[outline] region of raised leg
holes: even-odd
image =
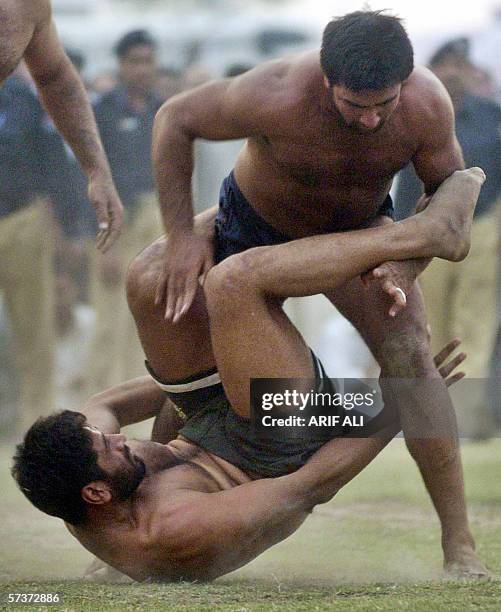
[[[204,288],[210,315],[212,341],[217,363],[229,400],[236,411],[247,416],[250,410],[249,386],[251,378],[276,377],[300,378],[312,375],[311,356],[301,337],[281,309],[281,301],[286,297],[303,296],[332,291],[347,281],[384,261],[434,256],[453,258],[464,257],[469,245],[468,239],[471,219],[481,183],[474,171],[459,173],[458,180],[474,186],[460,205],[443,196],[443,191],[439,190],[426,211],[408,220],[383,227],[312,237],[276,246],[255,248],[229,258],[210,271]],[[451,203],[459,208],[460,222],[451,228]]]

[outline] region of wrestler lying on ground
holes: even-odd
[[[280,307],[285,297],[309,295],[333,287],[389,259],[436,256],[456,261],[466,256],[473,210],[484,175],[475,169],[455,174],[454,183],[463,196],[456,202],[437,193],[426,210],[413,218],[390,226],[303,239],[301,250],[287,245],[258,248],[230,258],[210,271],[203,288],[211,320],[212,340],[225,395],[215,372],[200,375],[200,364],[193,363],[192,380],[176,386],[141,378],[94,397],[82,413],[67,412],[40,420],[27,432],[14,460],[13,474],[25,495],[41,510],[64,519],[71,532],[85,548],[116,569],[137,580],[210,580],[237,568],[294,532],[316,505],[328,501],[381,451],[400,429],[396,413],[387,409],[368,426],[378,434],[365,438],[346,438],[333,431],[331,440],[289,439],[286,433],[275,439],[275,448],[258,445],[253,438],[249,412],[249,378],[254,377],[290,377],[322,380],[322,369]],[[141,318],[137,323],[151,370],[164,381],[169,380],[169,364],[162,361],[166,338],[154,300],[157,268],[162,264],[163,245],[157,243],[149,250],[150,262],[136,289],[143,294]],[[166,401],[163,386],[189,416],[184,426],[174,414],[169,403],[156,421],[164,437],[175,439],[165,446],[152,442],[128,447],[119,431],[122,425],[159,414]],[[446,379],[454,364],[441,373]]]

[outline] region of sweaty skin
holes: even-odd
[[[42,101],[57,127],[74,152],[88,178],[88,193],[99,223],[97,247],[106,252],[119,235],[123,217],[123,209],[115,189],[108,164],[99,137],[89,101],[83,84],[61,45],[52,17],[50,0],[6,0],[0,4],[0,86],[24,59],[35,82]]]
[[[179,421],[169,403],[164,408],[165,394],[148,378],[132,380],[93,398],[84,409],[88,423],[99,429],[90,431],[100,467],[109,473],[125,468],[140,455],[147,465],[147,476],[132,496],[125,501],[115,500],[104,482],[93,482],[86,488],[88,519],[82,526],[67,526],[77,539],[100,559],[137,580],[209,580],[236,569],[296,530],[316,504],[327,502],[345,484],[355,477],[389,442],[401,425],[393,408],[383,412],[375,437],[334,439],[320,448],[302,468],[287,476],[255,480],[241,470],[195,446],[179,466],[175,436]],[[386,227],[302,239],[300,252],[291,244],[253,249],[226,260],[210,272],[204,289],[211,318],[211,333],[222,381],[233,409],[243,417],[249,417],[248,392],[244,392],[250,373],[274,377],[279,373],[301,378],[313,376],[310,351],[281,309],[281,298],[290,295],[305,295],[340,284],[391,257],[417,257],[438,256],[454,260],[463,259],[469,248],[469,234],[474,207],[484,177],[482,171],[475,169],[457,173],[443,185],[426,211],[412,219]],[[142,270],[136,260],[130,272],[128,295],[148,361],[163,378],[171,379],[173,366],[164,349],[172,343],[171,326],[154,311],[155,273],[163,261],[156,244],[141,256],[145,260]],[[157,429],[157,438],[167,445],[127,443],[125,437],[119,434],[120,427],[155,415],[163,411],[163,434]],[[454,225],[450,224],[451,193],[461,185],[466,203],[458,207]],[[458,375],[449,376],[464,356],[460,356],[439,371],[448,385],[458,379]],[[458,344],[453,341],[434,361],[438,368]],[[200,371],[205,355],[198,350],[198,363],[191,360],[191,375]],[[220,462],[217,470],[207,468],[207,459]],[[184,344],[177,347],[182,357],[187,355]],[[304,263],[304,270],[296,264],[299,256]],[[226,324],[230,313],[234,325]],[[215,478],[223,472],[227,478]],[[486,569],[476,566],[479,574]]]
[[[192,253],[187,253],[186,236],[192,240],[192,249],[199,249],[191,232],[193,220],[190,186],[193,163],[191,144],[196,137],[214,140],[248,138],[234,166],[237,183],[250,204],[270,225],[293,238],[353,228],[376,222],[377,212],[390,190],[392,179],[411,160],[429,195],[453,172],[463,167],[462,154],[454,133],[453,109],[447,93],[436,77],[425,68],[416,68],[405,83],[380,91],[357,94],[338,87],[335,92],[326,85],[316,51],[291,58],[269,62],[237,78],[210,83],[172,98],[160,109],[154,130],[153,155],[165,228],[173,244],[167,255],[167,270],[159,288],[159,300],[166,291],[169,318],[187,308],[201,270],[207,271],[207,249],[200,245],[200,260]],[[374,131],[361,131],[364,122],[379,122]],[[179,253],[179,259],[169,264],[174,253]],[[348,126],[344,117],[349,117],[354,125]],[[187,278],[184,290],[183,274]]]
[[[411,161],[430,195],[464,163],[455,134],[452,103],[445,89],[427,69],[417,67],[405,82],[380,91],[352,92],[341,86],[327,87],[316,52],[266,63],[235,79],[210,83],[171,99],[160,109],[154,130],[153,153],[161,207],[168,240],[163,247],[163,263],[156,277],[156,302],[171,325],[170,333],[177,348],[184,342],[191,350],[190,359],[196,359],[195,348],[204,353],[206,370],[214,366],[208,321],[204,303],[199,299],[199,282],[205,282],[213,263],[210,235],[194,231],[191,201],[192,147],[195,138],[219,139],[248,138],[236,164],[236,180],[252,207],[271,225],[295,238],[361,226],[377,227],[393,223],[386,217],[376,216],[396,172]],[[382,378],[438,378],[430,351],[425,309],[416,278],[430,260],[424,257],[402,261],[386,261],[324,294],[360,333],[380,366]],[[400,417],[407,446],[417,464],[441,522],[445,566],[475,577],[481,565],[474,551],[475,545],[468,523],[458,437],[417,440],[411,434],[413,422],[431,423],[438,411],[445,410],[454,419],[453,406],[444,386],[438,386],[436,393],[422,399],[400,391]],[[174,355],[178,368],[172,375],[174,380],[185,377],[185,363]],[[453,197],[459,205],[463,197],[461,182]],[[454,205],[447,212],[454,217]]]

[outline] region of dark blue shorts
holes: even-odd
[[[261,217],[255,212],[238,187],[232,171],[227,178],[223,181],[220,193],[219,208],[215,223],[215,262],[218,263],[232,255],[254,247],[274,245],[290,241],[294,239],[282,233],[272,227]],[[394,218],[394,209],[392,200],[389,194],[380,209],[378,214]]]

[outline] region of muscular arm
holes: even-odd
[[[114,188],[108,163],[104,153],[90,104],[83,83],[61,45],[51,14],[50,3],[46,0],[37,3],[40,7],[40,15],[31,40],[24,54],[24,58],[37,87],[42,101],[58,129],[71,147],[89,179],[89,196],[98,216],[99,223],[108,223],[109,230],[114,232],[113,236],[105,236],[100,247],[109,247],[118,234],[122,219],[122,209]]]
[[[88,419],[89,423],[98,428],[104,433],[119,433],[122,427],[143,421],[159,414],[166,400],[165,392],[160,389],[150,377],[146,376],[130,380],[91,397],[87,402],[82,411]]]
[[[173,97],[162,106],[157,115],[153,131],[153,159],[163,219],[167,233],[192,228],[193,220],[193,211],[191,203],[191,178],[193,170],[192,146],[195,139],[224,140],[244,138],[258,134],[266,123],[267,108],[272,104],[266,94],[276,73],[275,62],[255,69],[237,78],[214,81]]]
[[[430,115],[425,128],[422,125],[420,131],[421,135],[420,143],[412,160],[415,169],[418,176],[424,184],[425,194],[430,197],[442,183],[457,170],[464,169],[463,155],[455,134],[455,123],[454,112],[449,95],[441,83],[434,77],[430,76],[427,84],[430,98],[428,111]]]
[[[220,493],[201,493],[191,492],[184,497],[173,513],[171,507],[169,517],[159,517],[157,541],[168,542],[168,556],[170,560],[175,559],[181,578],[191,580],[202,579],[209,580],[242,566],[270,547],[292,534],[301,524],[315,505],[329,501],[342,486],[354,478],[387,444],[395,434],[397,428],[389,428],[386,433],[380,433],[380,437],[361,439],[336,439],[329,442],[313,455],[306,465],[293,474],[277,478],[257,480]]]
[[[276,74],[275,63],[268,63],[237,78],[212,82],[174,97],[164,104],[157,114],[153,130],[152,154],[162,218],[169,240],[166,247],[165,268],[160,275],[156,299],[157,304],[165,302],[166,318],[176,322],[189,308],[197,290],[199,276],[205,277],[213,263],[211,246],[206,239],[194,234],[191,183],[193,168],[193,143],[195,139],[224,140],[248,137],[260,133],[270,122],[270,109],[275,107],[274,95],[269,92]]]
[[[145,463],[148,473],[153,473],[165,468],[170,462],[170,454],[164,444],[177,437],[178,431],[184,424],[183,420],[179,417],[172,402],[168,399],[163,391],[148,377],[141,377],[116,386],[90,398],[81,412],[86,415],[89,424],[97,428],[104,433],[119,433],[122,427],[136,423],[155,417],[152,434],[151,441],[128,440],[127,444],[135,454],[141,457]]]

